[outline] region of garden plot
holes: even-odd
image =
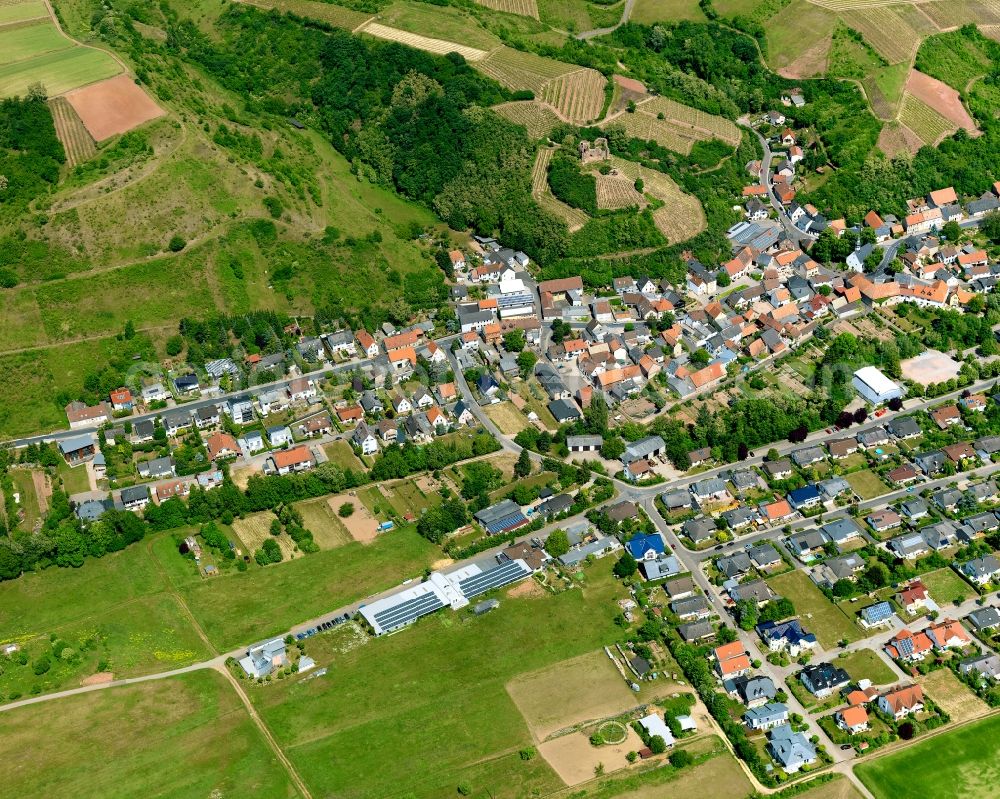
[[[355,509],[354,513],[344,519],[337,517],[352,539],[363,544],[370,544],[377,538],[379,523],[370,510],[358,496],[349,493],[328,497],[325,501],[332,513],[338,514],[341,507],[347,503],[352,503]]]
[[[270,532],[270,524],[276,517],[271,511],[264,511],[234,521],[232,528],[243,544],[246,553],[251,555],[259,549],[268,538],[274,538],[281,550],[283,560],[291,560],[302,556],[302,553],[296,550],[295,542],[284,532],[275,538]]]
[[[539,19],[539,14],[536,0],[475,0],[476,3],[492,10],[528,17],[535,19]]]
[[[334,509],[328,499],[320,498],[299,503],[294,506],[302,514],[304,527],[312,533],[316,544],[322,549],[328,549],[352,542],[353,538],[338,515],[339,505]]]
[[[439,39],[432,38],[386,26],[375,22],[371,22],[362,26],[358,31],[381,39],[398,42],[411,47],[438,55],[445,55],[453,52],[457,53],[470,62],[476,62],[483,61],[488,55],[487,51]]]

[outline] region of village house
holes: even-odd
[[[300,446],[272,453],[268,460],[272,472],[281,475],[308,470],[315,465],[313,457],[308,447],[304,446]]]

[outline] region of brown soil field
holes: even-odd
[[[827,69],[832,40],[828,36],[812,47],[786,66],[777,70],[778,74],[789,79],[801,79],[815,76],[824,73]]]
[[[144,123],[161,116],[165,113],[133,79],[124,74],[68,92],[65,96],[93,138],[98,142],[133,129]]]
[[[52,489],[51,482],[46,472],[37,470],[33,470],[31,474],[40,514],[44,516],[47,512],[49,507],[49,499],[52,494]]]
[[[378,535],[378,522],[361,500],[356,496],[347,493],[331,497],[326,500],[332,512],[336,514],[344,503],[351,502],[355,507],[355,512],[349,517],[345,519],[338,519],[343,525],[354,540],[364,544],[372,543]]]
[[[511,598],[538,597],[542,597],[546,596],[545,590],[533,579],[529,579],[521,582],[507,591],[507,596]]]
[[[573,786],[593,779],[598,764],[603,765],[605,773],[610,773],[629,766],[626,756],[629,752],[637,751],[643,747],[642,741],[632,727],[627,727],[627,739],[622,744],[612,745],[592,746],[587,735],[579,732],[569,734],[541,744],[537,747],[540,753],[566,785]]]
[[[878,139],[878,148],[890,158],[901,152],[906,151],[914,155],[923,145],[922,140],[906,126],[892,120],[884,125]]]
[[[506,689],[521,713],[535,740],[542,741],[554,733],[581,723],[608,718],[639,704],[640,700],[627,686],[602,649],[572,659],[560,662],[541,670],[521,675],[508,683]]]
[[[906,91],[921,100],[957,126],[963,128],[972,134],[977,131],[976,124],[963,105],[957,92],[946,84],[914,69],[909,74],[906,85]]]
[[[80,681],[81,686],[89,686],[109,683],[114,680],[114,672],[98,672]]]

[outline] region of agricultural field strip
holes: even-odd
[[[75,43],[61,35],[50,21],[43,21],[38,23],[16,28],[0,28],[0,64],[6,65],[29,61],[42,54],[74,48]]]
[[[944,136],[956,129],[955,125],[949,120],[918,98],[907,92],[903,98],[900,114],[900,121],[918,136],[926,144],[935,144]]]
[[[600,73],[588,68],[581,68],[548,82],[543,89],[541,99],[555,109],[560,116],[572,122],[586,123],[597,119],[603,109],[605,78]]]
[[[356,31],[361,27],[374,19],[374,15],[356,11],[330,3],[320,2],[314,2],[310,0],[236,0],[239,2],[268,10],[274,9],[321,21],[347,30]]]
[[[69,103],[63,96],[49,100],[57,135],[66,150],[67,166],[72,167],[96,154],[96,144]]]
[[[0,3],[0,27],[10,24],[18,24],[30,21],[49,18],[47,10],[42,0],[28,0],[24,2],[10,2]]]
[[[899,14],[893,8],[877,7],[854,11],[846,21],[849,26],[857,30],[873,48],[891,64],[902,63],[912,58],[924,36],[916,30]]]
[[[387,26],[374,22],[370,22],[361,26],[358,31],[381,39],[398,42],[414,48],[441,55],[455,52],[463,56],[467,61],[478,62],[486,59],[489,53],[483,50],[462,45],[447,41],[423,36]]]
[[[474,0],[477,4],[493,10],[531,18],[539,20],[539,13],[536,0]]]

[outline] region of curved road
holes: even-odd
[[[625,0],[625,5],[620,19],[615,25],[608,27],[596,29],[580,33],[575,36],[579,40],[586,40],[596,37],[609,34],[613,32],[623,25],[628,22],[636,0]]]

